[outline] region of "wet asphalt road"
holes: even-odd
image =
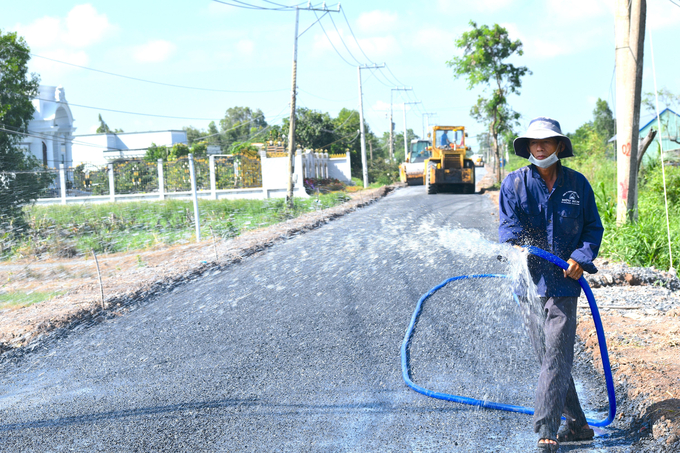
[[[474,246],[476,234],[495,242],[497,222],[491,202],[482,195],[442,194],[427,196],[422,186],[401,189],[374,204],[336,220],[316,230],[277,245],[262,254],[196,280],[134,307],[131,312],[78,330],[15,361],[0,363],[0,451],[25,452],[80,451],[84,452],[311,451],[413,451],[532,452],[536,441],[529,416],[488,410],[430,399],[410,390],[402,382],[399,348],[418,297],[449,276],[506,271],[492,253]],[[445,288],[427,303],[413,340],[411,362],[414,381],[434,390],[513,404],[531,405],[537,368],[516,309],[503,282],[489,279]],[[629,451],[606,440],[561,449],[561,451]]]

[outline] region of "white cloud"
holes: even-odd
[[[566,20],[571,20],[575,19],[581,22],[590,19],[613,14],[613,2],[609,0],[548,0],[547,4],[548,14],[562,22]]]
[[[655,30],[672,27],[680,28],[680,7],[676,5],[680,3],[676,0],[675,3],[669,1],[653,2],[647,2],[647,24],[650,29]]]
[[[371,109],[375,111],[376,112],[389,112],[390,110],[390,104],[387,102],[383,102],[385,101],[377,100],[376,103],[371,106]]]
[[[401,54],[402,50],[400,45],[394,36],[390,35],[385,36],[369,38],[359,40],[360,45],[366,54],[374,61],[379,60],[383,60],[388,56]],[[356,55],[358,55],[360,60],[363,60],[363,54],[357,54],[356,52],[360,52],[358,49],[355,51],[356,46],[349,46]]]
[[[544,59],[573,54],[601,44],[608,39],[613,39],[613,33],[601,27],[586,27],[576,30],[568,23],[552,23],[551,27],[530,28],[528,34],[513,23],[500,24],[508,30],[510,39],[514,40],[519,39],[522,43],[526,57]]]
[[[64,42],[77,47],[86,47],[101,41],[106,34],[114,28],[109,22],[106,14],[98,14],[95,8],[90,4],[83,4],[75,7],[69,12],[66,18],[65,23],[67,31],[63,38]]]
[[[251,40],[244,39],[239,41],[238,41],[235,46],[236,50],[240,53],[246,55],[252,55],[254,52],[255,47],[255,43]]]
[[[455,56],[462,55],[462,51],[455,46],[455,41],[460,34],[453,31],[436,28],[425,28],[415,32],[414,36],[409,41],[413,47],[420,49],[421,52],[427,54],[432,58],[440,62],[448,60]]]
[[[462,3],[457,0],[438,0],[437,4],[439,11],[451,14],[459,14],[468,10],[472,10],[481,11],[489,13],[504,9],[510,6],[510,5],[517,0],[478,0]]]
[[[173,43],[163,40],[154,40],[142,45],[135,47],[133,51],[133,58],[139,62],[146,62],[155,63],[167,60],[174,51],[175,51],[176,47]]]
[[[24,37],[32,50],[37,51],[60,49],[71,47],[81,48],[90,46],[102,40],[106,35],[115,30],[115,26],[111,24],[105,14],[99,14],[93,6],[89,4],[77,5],[67,14],[66,18],[51,17],[47,16],[38,19],[27,25],[17,24],[14,28],[19,34]]]
[[[41,82],[48,85],[59,85],[63,75],[76,69],[72,67],[41,58],[37,57],[30,60],[30,70],[36,72],[41,75]],[[89,58],[86,52],[82,50],[56,49],[41,51],[40,55],[51,59],[82,66],[88,66],[89,62]]]
[[[383,33],[387,33],[393,30],[396,26],[398,21],[398,14],[387,11],[376,10],[360,14],[357,23],[359,30],[365,33],[374,33],[378,34]]]

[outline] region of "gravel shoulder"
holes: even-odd
[[[27,308],[0,310],[0,359],[7,359],[31,350],[45,340],[75,328],[82,322],[92,322],[122,313],[130,302],[167,291],[208,271],[224,268],[245,258],[262,252],[275,243],[316,228],[335,218],[375,201],[390,192],[394,186],[357,193],[354,199],[340,206],[306,215],[265,229],[253,231],[228,241],[206,241],[133,253],[114,254],[99,257],[102,286],[100,290],[97,268],[92,258],[83,259],[11,262],[0,264],[0,279],[3,291],[60,291],[62,295]],[[598,260],[599,273],[588,277],[602,317],[619,403],[617,418],[640,437],[639,451],[678,451],[680,445],[680,389],[680,279],[652,268],[634,268]],[[595,330],[585,297],[580,300],[578,334],[586,350],[591,354],[594,368],[602,372]],[[487,192],[488,196],[497,200],[497,192]]]
[[[392,191],[397,185],[353,193],[351,200],[336,207],[309,213],[267,228],[251,231],[229,240],[206,240],[196,243],[157,248],[140,252],[114,254],[99,256],[96,264],[93,256],[77,259],[22,260],[0,263],[0,290],[6,292],[58,292],[60,296],[20,309],[7,308],[0,311],[0,355],[19,354],[34,348],[44,339],[69,330],[83,322],[97,321],[125,309],[126,305],[154,294],[169,290],[208,271],[222,268],[262,251],[278,242],[316,228],[336,218],[375,201]]]

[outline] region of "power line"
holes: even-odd
[[[352,29],[346,16],[344,12],[344,8],[340,8],[342,12],[351,34],[356,42],[357,46],[366,59],[371,63],[375,65],[377,64],[371,60],[366,54],[363,50],[358,41]]]
[[[281,11],[285,11],[289,8],[267,8],[255,5],[245,3],[238,0],[232,0],[237,3],[230,3],[225,1],[219,0],[213,0],[214,2],[226,5],[245,9],[258,10]]]
[[[305,90],[298,88],[298,90],[297,91],[305,93],[313,97],[331,102],[347,102],[353,100],[354,98],[343,99],[343,100],[330,99],[319,96]]]
[[[229,90],[206,88],[180,85],[154,81],[120,74],[88,67],[74,64],[46,57],[31,53],[31,56],[70,66],[118,77],[137,81],[147,83],[177,88],[213,92],[236,93],[265,93],[287,91],[287,89],[265,90]]]
[[[329,16],[338,35],[345,48],[353,59],[360,65],[362,64],[352,53],[342,37],[342,36],[339,30],[332,17],[333,16]]]
[[[398,85],[400,85],[404,86],[405,84],[400,81],[394,74],[391,70],[389,66],[389,65],[385,64],[387,65],[385,65],[387,69],[392,76],[397,82]]]
[[[334,45],[331,40],[321,22],[319,22],[319,24],[322,29],[322,30],[328,41],[334,50],[342,60],[350,66],[354,67],[354,65],[345,59],[340,53]],[[316,13],[316,11],[314,11],[314,15],[319,19]]]
[[[108,111],[110,112],[119,113],[142,116],[165,118],[174,119],[198,120],[213,121],[217,118],[207,118],[187,117],[183,117],[162,115],[158,115],[145,113],[124,111],[112,109],[98,107],[88,106],[69,102],[65,105],[97,110]],[[42,101],[56,103],[61,103],[60,101],[38,98],[34,98]]]

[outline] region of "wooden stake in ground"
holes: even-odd
[[[639,122],[643,60],[643,50],[646,14],[646,0],[617,0],[616,5],[615,34],[616,40],[616,104],[617,140],[617,223],[620,224],[637,219],[637,186]]]
[[[100,269],[98,262],[97,256],[94,250],[95,249],[92,249],[92,253],[95,261],[98,277],[100,290],[101,303],[102,309],[103,311],[105,309],[104,302],[104,296],[103,287]]]
[[[212,236],[213,242],[214,251],[215,255],[215,260],[218,261],[218,255],[216,245],[216,241],[215,236],[213,230],[211,226],[209,226],[210,231]]]

